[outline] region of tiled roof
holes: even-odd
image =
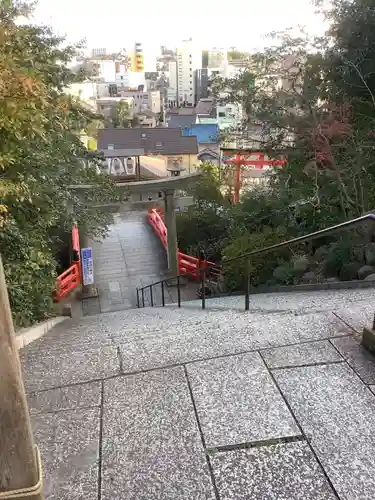
[[[183,132],[184,136],[196,136],[198,144],[217,144],[219,141],[219,129],[217,124],[204,124],[198,123],[200,124],[194,124],[189,127],[184,127]]]
[[[211,99],[201,99],[198,103],[195,109],[196,114],[202,115],[206,115],[210,116],[212,112],[213,108],[213,100]]]
[[[98,150],[107,150],[109,145],[113,145],[114,150],[121,149],[144,149],[145,155],[152,154],[170,155],[187,154],[198,154],[197,137],[183,137],[180,128],[163,128],[128,128],[102,129],[98,131]]]
[[[196,119],[195,115],[170,115],[167,119],[168,128],[182,128],[189,127],[193,124],[195,123],[195,119]]]

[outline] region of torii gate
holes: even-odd
[[[172,276],[177,276],[178,272],[178,252],[175,203],[175,191],[186,190],[190,187],[196,185],[202,174],[200,171],[181,176],[174,176],[147,181],[141,181],[116,183],[116,189],[119,194],[119,202],[113,203],[100,203],[95,206],[99,209],[114,213],[119,210],[125,198],[133,194],[146,194],[152,192],[158,193],[159,192],[164,193],[164,217],[167,230],[167,246],[168,266]],[[77,238],[77,233],[73,230],[73,236],[76,248],[74,250],[79,249],[79,243],[81,248],[88,248],[88,237],[83,228],[80,234],[79,242]],[[70,188],[77,193],[84,194],[92,189],[92,185],[75,185]],[[91,284],[82,288],[85,296],[92,296],[95,294],[94,288]]]
[[[265,159],[265,154],[261,152],[255,152],[251,150],[241,149],[236,149],[222,148],[222,154],[225,159],[221,160],[224,164],[235,165],[236,169],[235,174],[234,199],[234,203],[239,203],[239,196],[241,184],[241,166],[250,166],[257,170],[263,170],[265,167],[276,166],[282,167],[288,161],[284,159],[280,160],[275,160]],[[250,158],[255,156],[257,159]]]

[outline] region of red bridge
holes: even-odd
[[[72,243],[73,253],[76,259],[68,269],[57,278],[56,288],[54,294],[54,300],[57,302],[61,301],[82,284],[82,275],[80,249],[78,226],[74,225],[72,229]],[[181,276],[185,275],[194,280],[199,280],[202,266],[209,264],[211,269],[214,268],[214,274],[218,274],[219,270],[214,263],[209,261],[204,263],[198,258],[178,251],[178,262],[179,272]],[[162,210],[154,209],[150,209],[147,216],[147,222],[152,227],[155,234],[160,241],[165,250],[167,249],[167,229],[164,222]]]

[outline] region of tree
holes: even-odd
[[[127,128],[131,127],[132,122],[131,117],[130,108],[129,110],[129,105],[125,100],[121,100],[118,105],[111,108],[111,119],[113,127],[117,128],[118,127]]]
[[[136,128],[140,126],[140,122],[139,117],[135,115],[132,119],[131,122],[131,126],[132,128]]]
[[[243,138],[252,148],[266,152],[273,158],[281,156],[288,157],[288,164],[277,173],[279,189],[289,196],[292,202],[304,201],[310,209],[317,229],[323,222],[338,222],[371,210],[374,192],[371,186],[365,187],[367,176],[371,175],[373,162],[369,154],[372,148],[367,129],[365,133],[358,127],[353,100],[354,83],[351,87],[351,92],[336,92],[341,84],[338,70],[334,62],[341,53],[338,49],[333,57],[331,47],[319,40],[312,40],[304,35],[294,38],[285,32],[279,36],[279,44],[253,56],[246,70],[237,77],[217,82],[218,90],[227,92],[227,101],[239,103],[245,113],[242,125]],[[255,78],[255,86],[248,84]]]
[[[221,192],[222,183],[218,166],[210,163],[203,163],[200,168],[202,175],[191,194],[194,198],[195,204],[186,212],[181,213],[177,217],[177,228],[180,250],[196,255],[203,249],[209,259],[220,260],[221,256],[221,252],[226,240],[230,226],[228,223],[228,206]]]
[[[375,196],[374,123],[374,87],[375,35],[372,28],[375,23],[375,9],[372,2],[365,0],[333,0],[331,9],[325,11],[332,24],[325,39],[310,39],[302,33],[297,38],[288,33],[274,34],[278,43],[249,59],[247,69],[234,78],[217,80],[214,84],[215,92],[229,102],[237,103],[244,112],[240,138],[237,133],[232,138],[239,146],[265,152],[272,158],[285,157],[288,161],[286,166],[275,171],[270,179],[265,193],[260,197],[258,188],[250,192],[233,214],[237,231],[231,233],[234,242],[223,250],[222,254],[229,257],[275,242],[274,235],[281,239],[308,233],[360,215],[373,210]],[[349,276],[343,264],[353,258],[357,270],[364,263],[363,246],[374,236],[371,231],[359,230],[349,238],[343,237],[338,243],[331,240],[316,241],[309,247],[298,249],[314,259],[314,272],[318,274],[330,267],[335,269],[335,276]],[[321,265],[314,252],[324,243],[329,259]],[[253,282],[257,283],[263,265],[261,261]],[[290,280],[290,264],[284,275]],[[277,236],[276,228],[282,229]]]
[[[23,325],[44,317],[49,312],[56,278],[56,264],[52,250],[52,235],[57,227],[70,231],[74,220],[90,235],[100,236],[106,233],[108,216],[94,206],[105,200],[114,199],[114,188],[108,176],[98,174],[100,159],[97,155],[87,151],[80,139],[80,131],[88,126],[95,116],[75,99],[65,94],[63,89],[85,76],[68,70],[67,63],[74,55],[76,47],[63,45],[63,39],[55,36],[48,28],[17,23],[19,16],[29,14],[29,6],[16,0],[1,3],[0,10],[0,136],[0,249],[3,259],[14,319],[17,325]],[[90,183],[92,190],[80,199],[71,186]]]

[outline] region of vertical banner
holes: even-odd
[[[81,251],[82,273],[83,285],[94,285],[94,278],[93,257],[93,253],[92,248],[82,248]]]

